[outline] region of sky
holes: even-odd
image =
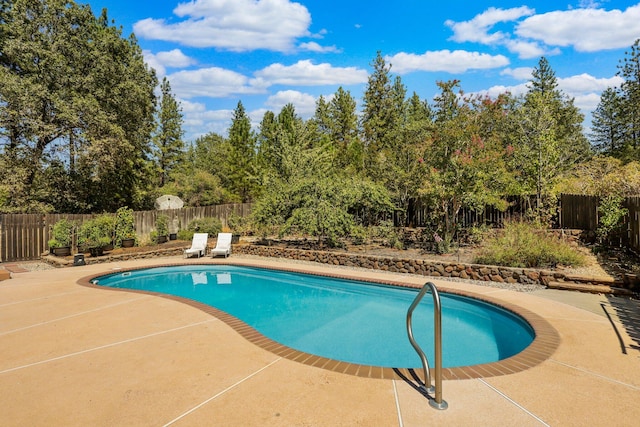
[[[312,117],[319,95],[329,100],[339,87],[350,92],[361,112],[362,97],[378,51],[391,66],[391,75],[401,77],[409,95],[415,93],[430,102],[438,92],[437,82],[458,79],[463,92],[496,95],[507,91],[517,95],[525,92],[533,69],[544,55],[556,75],[560,88],[585,115],[585,128],[590,127],[590,114],[597,106],[603,89],[620,85],[622,81],[616,74],[621,60],[640,35],[640,2],[572,0],[567,3],[552,1],[516,1],[454,0],[431,2],[423,0],[368,1],[326,0],[76,0],[90,6],[96,16],[106,7],[110,19],[123,30],[123,37],[135,33],[147,64],[155,69],[160,81],[167,76],[173,93],[181,104],[184,119],[185,141],[190,142],[210,132],[226,135],[233,111],[240,100],[256,127],[267,110],[277,113],[288,103],[293,103],[298,115],[305,119]]]

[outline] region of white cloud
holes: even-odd
[[[314,114],[315,110],[316,98],[312,95],[293,90],[286,90],[284,91],[280,91],[269,97],[265,103],[265,105],[272,108],[276,113],[282,109],[285,105],[290,103],[294,105],[296,113],[303,118],[308,118]]]
[[[174,49],[170,51],[162,51],[155,54],[155,57],[167,67],[181,68],[189,66],[195,64],[196,60],[187,56],[179,49]]]
[[[591,94],[597,94],[598,98],[601,92],[610,87],[620,86],[623,79],[617,76],[609,78],[597,78],[588,74],[585,73],[563,78],[557,78],[558,88],[564,93],[570,97],[578,98],[579,96],[583,96]],[[532,77],[530,73],[531,69],[525,68],[513,70],[506,69],[500,74],[511,75],[517,75],[520,77],[525,77],[525,73],[529,70],[529,76],[526,78],[527,82],[512,86],[494,86],[484,91],[476,92],[494,97],[502,93],[509,92],[514,95],[520,95],[526,93]]]
[[[591,114],[600,101],[600,95],[606,88],[619,86],[623,81],[620,77],[616,76],[609,78],[597,78],[588,74],[584,73],[583,74],[557,79],[559,89],[566,95],[574,99],[574,105],[586,116],[586,123],[590,120]],[[486,90],[475,92],[474,94],[485,95],[495,98],[499,95],[508,92],[515,96],[524,95],[529,89],[529,84],[532,76],[529,76],[527,82],[512,86],[497,85]],[[500,74],[520,75],[520,69],[512,70],[507,69]],[[522,68],[522,73],[526,70]]]
[[[201,47],[212,47],[234,51],[246,51],[258,49],[265,49],[277,51],[289,51],[293,49],[297,38],[307,36],[312,17],[304,5],[286,0],[193,0],[187,3],[180,3],[174,10],[174,14],[185,20],[175,23],[170,23],[163,19],[148,18],[134,23],[134,31],[138,37],[175,42],[188,46]]]
[[[279,63],[273,64],[261,70],[255,72],[255,76],[265,84],[299,85],[306,86],[331,85],[341,84],[345,85],[363,83],[367,81],[368,77],[368,71],[354,67],[334,67],[327,63],[315,65],[309,60],[301,60],[289,67]]]
[[[628,47],[640,36],[640,4],[630,7],[623,11],[615,9],[608,11],[601,9],[579,9],[564,11],[556,11],[529,17],[519,24],[516,29],[516,35],[542,41],[548,45],[559,46],[573,46],[577,51],[592,52],[601,50]]]
[[[334,45],[330,46],[322,46],[315,42],[309,42],[305,43],[302,43],[298,46],[301,50],[314,52],[319,53],[339,53],[341,50]]]
[[[194,70],[189,70],[179,71],[168,76],[173,90],[178,97],[187,99],[195,97],[224,97],[233,94],[251,94],[264,93],[265,87],[261,85],[259,81],[250,79],[244,75],[228,70],[216,67],[211,67]]]
[[[428,51],[421,55],[411,54],[402,52],[394,55],[385,57],[385,61],[392,64],[392,70],[400,74],[404,74],[415,71],[444,71],[454,73],[464,72],[471,69],[484,69],[500,67],[507,65],[509,61],[505,56],[459,50],[454,51],[444,50],[439,51]]]
[[[533,67],[519,67],[514,69],[508,68],[502,70],[500,74],[510,76],[518,80],[530,80],[532,77]]]
[[[585,73],[565,78],[558,78],[558,87],[565,92],[574,96],[581,94],[593,92],[601,92],[610,87],[616,87],[621,85],[623,81],[622,77],[616,76],[609,78],[597,78]]]
[[[230,124],[233,112],[232,110],[207,110],[205,104],[197,102],[193,102],[183,99],[179,99],[182,109],[184,124],[183,128],[185,131],[185,140],[192,141],[199,137],[211,132],[214,132],[222,135],[226,134],[229,124]]]
[[[601,98],[601,93],[593,93],[581,94],[574,97],[574,104],[585,116],[589,116],[597,107],[599,103]]]
[[[515,40],[509,39],[511,40],[506,40],[504,44],[510,52],[517,53],[519,58],[523,59],[527,59],[534,58],[547,55],[555,55],[559,53],[559,50],[549,50],[545,47],[542,46],[537,42],[523,40],[521,39]]]
[[[514,96],[524,95],[528,90],[527,83],[521,83],[521,84],[510,86],[499,85],[493,86],[488,89],[479,91],[472,93],[472,95],[475,94],[486,96],[488,96],[492,98],[496,98],[500,95],[508,92]]]
[[[196,63],[197,61],[187,56],[179,49],[174,49],[172,50],[159,52],[155,54],[148,50],[143,50],[143,57],[148,65],[156,70],[157,75],[160,77],[166,75],[166,67],[175,68],[180,68],[187,67]]]
[[[457,42],[478,42],[484,44],[494,44],[503,42],[509,36],[499,31],[490,34],[489,30],[498,23],[515,21],[525,16],[529,16],[535,13],[535,11],[525,6],[508,9],[500,9],[491,7],[484,12],[476,16],[469,21],[460,22],[456,22],[449,20],[444,23],[453,30],[454,34],[450,39]]]

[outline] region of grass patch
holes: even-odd
[[[532,224],[523,222],[511,222],[506,224],[504,229],[499,231],[494,237],[490,237],[484,242],[479,254],[475,257],[475,262],[480,264],[527,268],[551,268],[559,264],[569,266],[583,266],[586,262],[586,257],[577,251],[566,242],[549,234],[543,229]]]

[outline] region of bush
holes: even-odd
[[[156,217],[156,222],[155,224],[156,228],[157,236],[168,236],[169,232],[168,231],[168,223],[169,219],[167,215],[163,214],[158,214]]]
[[[603,197],[598,206],[599,222],[596,234],[600,243],[602,244],[607,240],[612,240],[616,232],[620,231],[623,219],[628,213],[628,209],[624,208],[623,205],[624,197],[613,195]]]
[[[52,228],[51,233],[51,238],[48,242],[49,249],[50,248],[70,247],[72,242],[72,238],[74,230],[75,224],[67,219],[63,218],[56,222]]]
[[[215,236],[222,231],[222,224],[220,219],[213,217],[205,217],[203,218],[195,219],[188,224],[187,230],[192,232],[191,237],[195,232],[202,233],[207,233],[211,236]]]
[[[401,233],[394,225],[392,220],[385,220],[375,227],[375,236],[379,238],[383,239],[383,244],[386,246],[397,249],[403,249],[403,243],[401,237]]]
[[[122,240],[127,239],[136,238],[133,210],[126,207],[121,207],[116,212],[115,220],[114,245],[119,248],[122,244]]]
[[[561,239],[548,235],[543,228],[524,222],[511,222],[505,224],[505,228],[484,243],[479,255],[475,258],[475,262],[481,264],[528,268],[539,267],[554,267],[558,264],[576,266],[585,265],[585,257]]]
[[[102,247],[108,246],[113,243],[113,239],[115,227],[115,217],[105,214],[96,217],[84,222],[79,228],[78,233],[78,246],[84,249]]]
[[[365,244],[368,240],[368,233],[367,228],[359,224],[351,226],[350,235],[350,239],[354,245],[361,245]]]
[[[232,212],[228,219],[228,224],[230,228],[234,234],[247,235],[252,235],[252,224],[250,216],[244,217]]]
[[[178,231],[177,235],[177,239],[180,240],[185,240],[189,241],[193,239],[194,231],[185,229],[182,229]]]

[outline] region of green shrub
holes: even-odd
[[[397,249],[403,249],[403,244],[399,230],[395,227],[392,220],[385,220],[380,223],[375,229],[375,233],[376,237],[383,239],[383,244],[386,246]]]
[[[180,229],[177,234],[177,239],[180,240],[184,240],[191,241],[193,237],[194,233],[194,230]]]
[[[524,222],[511,222],[505,224],[505,228],[494,237],[487,239],[475,260],[476,263],[483,264],[525,268],[542,267],[553,267],[559,264],[577,266],[585,265],[585,257],[561,239],[548,235],[543,228]]]
[[[350,234],[350,239],[354,245],[362,245],[366,243],[368,239],[368,232],[367,228],[359,224],[356,224],[351,227]]]
[[[205,217],[203,218],[195,219],[190,222],[187,229],[193,233],[197,232],[200,233],[207,233],[211,236],[217,236],[218,233],[222,231],[222,224],[220,219],[213,217]]]
[[[233,212],[232,212],[227,221],[230,228],[234,234],[247,235],[252,234],[252,224],[250,216],[241,216]]]
[[[628,214],[628,209],[623,207],[624,197],[615,195],[610,195],[603,198],[598,205],[599,223],[596,232],[598,239],[601,244],[605,242],[605,240],[611,240],[614,236],[615,232],[620,230],[623,218]]]
[[[169,232],[168,231],[168,223],[169,219],[167,215],[165,214],[158,214],[156,217],[155,227],[156,227],[157,236],[168,236]]]
[[[71,246],[75,223],[65,218],[62,218],[53,225],[51,232],[51,238],[48,242],[49,249],[50,248],[70,247]]]
[[[121,207],[116,211],[115,221],[114,244],[116,247],[120,247],[122,243],[122,240],[127,239],[136,238],[135,225],[133,210],[126,207]]]
[[[483,224],[481,225],[475,225],[471,227],[466,230],[467,234],[466,235],[466,243],[472,245],[477,245],[481,243],[489,232],[489,227]]]
[[[108,246],[113,243],[114,232],[115,228],[115,216],[104,214],[95,217],[81,224],[78,230],[78,246],[84,249]]]

